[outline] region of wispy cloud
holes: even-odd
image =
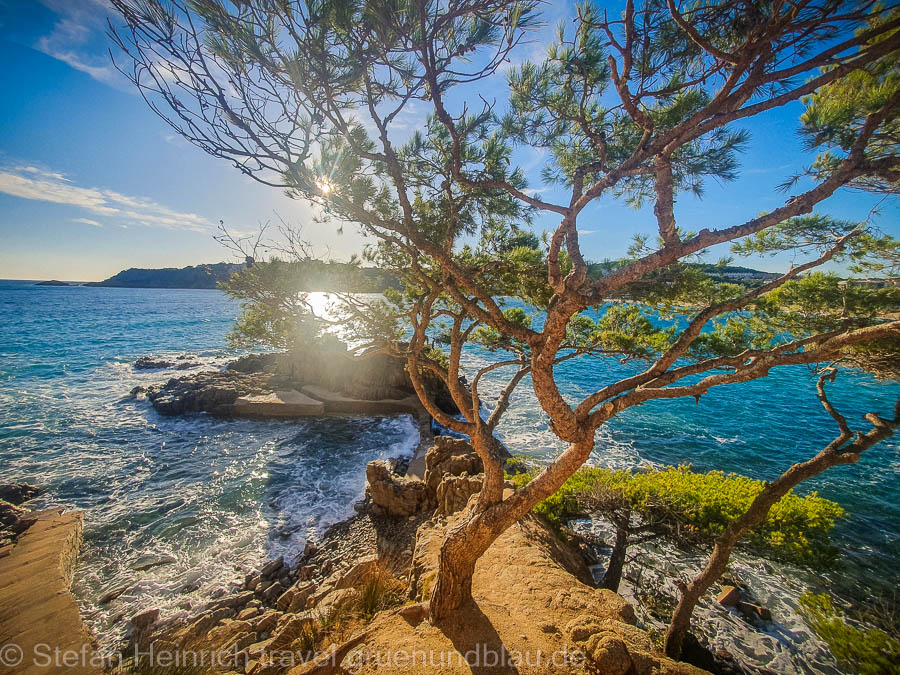
[[[180,212],[145,198],[129,196],[109,189],[78,186],[61,174],[31,166],[21,166],[12,168],[0,169],[0,192],[21,198],[67,205],[85,210],[95,215],[110,218],[120,225],[134,225],[206,232],[214,228],[214,224],[197,214]],[[102,227],[100,222],[86,218],[74,218],[76,222]]]
[[[38,39],[34,46],[40,51],[71,66],[98,81],[127,91],[131,91],[127,81],[116,69],[111,62],[107,49],[108,45],[105,33],[107,17],[113,12],[108,0],[40,0],[42,4],[56,15],[56,19],[50,32]]]

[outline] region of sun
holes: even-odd
[[[316,186],[322,194],[327,196],[329,194],[334,191],[334,186],[329,180],[324,178],[321,178],[315,181]]]

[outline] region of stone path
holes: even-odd
[[[76,602],[69,591],[82,538],[82,514],[78,512],[64,512],[61,508],[29,513],[25,518],[33,522],[18,538],[15,544],[0,550],[0,673],[30,674],[67,673],[99,675],[102,671],[92,637],[82,623]]]

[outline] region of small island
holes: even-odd
[[[61,281],[57,280],[48,280],[46,281],[41,281],[36,283],[36,285],[41,286],[66,286],[64,287],[75,285],[68,282]]]

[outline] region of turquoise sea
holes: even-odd
[[[129,615],[152,605],[173,614],[224,592],[268,556],[298,553],[308,537],[352,513],[352,504],[362,496],[365,464],[372,459],[408,453],[416,446],[416,429],[409,418],[356,418],[276,422],[159,417],[146,402],[127,397],[133,386],[166,380],[176,371],[134,371],[131,365],[139,356],[189,354],[216,368],[234,356],[224,338],[239,307],[218,291],[36,286],[33,282],[0,281],[0,481],[35,481],[47,490],[40,503],[66,505],[86,512],[85,544],[74,587],[87,621],[104,635],[115,635]],[[796,596],[804,587],[830,590],[849,602],[893,595],[898,573],[900,438],[870,449],[857,465],[834,469],[803,487],[840,502],[849,512],[835,536],[844,553],[837,567],[809,574],[742,557],[735,565],[761,599],[769,601],[777,620],[772,627],[754,627],[709,604],[702,610],[712,626],[703,629],[710,641],[742,654],[746,663],[780,672],[835,672],[833,663],[794,612]],[[696,469],[736,471],[761,479],[773,478],[791,463],[811,456],[836,435],[834,426],[815,398],[814,379],[805,368],[779,370],[766,380],[709,393],[700,400],[654,402],[626,412],[601,430],[592,462],[614,466],[692,463]],[[509,449],[541,460],[560,450],[526,382],[517,392],[500,431]],[[832,386],[832,399],[849,420],[863,428],[865,412],[890,413],[900,385],[879,383],[864,374],[845,374]],[[564,364],[558,369],[564,391],[576,397],[639,367],[607,360]],[[660,586],[671,582],[674,569],[665,569],[666,550],[649,546],[633,564],[656,569]],[[473,349],[469,363],[485,363],[494,356]]]

